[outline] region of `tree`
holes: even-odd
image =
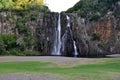
[[[43,6],[44,4],[44,0],[0,0],[0,8],[9,9],[9,8],[16,9],[26,9],[28,5],[36,5]]]
[[[118,14],[119,16],[119,11],[118,13],[119,9],[117,9],[117,12],[115,12],[116,6],[115,7],[116,3],[120,0],[81,0],[71,8],[66,11],[66,12],[70,13],[73,12],[77,12],[80,16],[89,20],[95,20],[95,22],[97,18],[97,20],[101,19],[99,18],[104,16],[110,11],[114,13],[117,13],[118,12],[117,16]]]
[[[13,7],[13,3],[12,0],[0,0],[0,8],[7,9],[8,8],[12,8]]]

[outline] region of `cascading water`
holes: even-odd
[[[65,33],[62,38],[62,42],[61,39],[61,17],[60,19],[61,15],[59,13],[58,20],[58,25],[56,29],[55,30],[55,36],[54,45],[52,53],[52,55],[61,55],[62,51],[63,53],[65,49],[66,44],[65,46],[66,42],[68,33],[70,33],[73,44],[74,49],[74,53],[73,54],[75,58],[76,56],[77,58],[78,54],[76,43],[74,39],[73,41],[73,36],[70,23],[70,18],[67,14],[66,16],[67,20],[67,29]]]
[[[52,54],[53,55],[61,55],[60,48],[61,50],[61,20],[60,16],[61,17],[59,12],[58,21],[58,26],[55,32],[56,32],[55,40],[54,44],[54,48]]]
[[[70,27],[70,18],[67,14],[66,16],[68,22],[67,25],[67,27]]]
[[[77,57],[78,55],[77,47],[76,44],[75,40],[73,40],[74,52],[74,57]],[[70,28],[71,24],[70,26],[70,18],[67,14],[66,16],[67,20],[68,21],[67,26],[70,30],[71,36],[72,34],[72,30]],[[72,35],[72,37],[73,37],[73,36]]]
[[[78,55],[76,44],[75,40],[74,42],[73,40],[74,48],[74,57],[77,57]]]

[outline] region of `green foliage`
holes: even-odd
[[[120,9],[118,8],[116,9],[115,9],[113,14],[117,17],[120,17]]]
[[[87,40],[85,40],[86,44],[89,44],[89,41]]]
[[[44,6],[32,5],[33,6],[29,5],[27,10],[32,10],[37,11],[35,10],[43,12],[49,12],[49,8],[48,7],[43,5]]]
[[[119,15],[120,10],[118,9],[114,10],[115,8],[115,3],[119,1],[120,0],[80,0],[78,3],[71,8],[66,11],[67,12],[69,13],[76,12],[82,17],[87,19],[91,21],[95,21],[99,19],[101,19],[99,18],[105,15],[110,11],[114,13],[114,15]]]
[[[43,12],[49,12],[49,8],[46,6],[44,6],[44,0],[0,0],[0,10],[5,11],[9,11],[7,10],[14,11],[18,11],[18,14],[20,10],[21,12],[19,13],[23,16],[24,16],[23,12],[25,11],[23,10],[32,11],[30,10],[35,10]]]
[[[21,53],[25,56],[39,56],[40,55],[39,52],[27,50],[26,50]]]
[[[44,4],[44,0],[0,0],[0,8],[3,9],[27,9],[27,6],[31,5],[32,6],[36,5],[41,6]]]
[[[5,45],[3,40],[1,38],[0,41],[0,54],[1,56],[4,52],[5,54],[6,49],[5,48],[6,45]]]
[[[0,54],[3,55],[9,54],[9,50],[15,47],[16,47],[16,36],[12,34],[2,34],[4,35],[0,35]]]
[[[92,40],[100,40],[100,36],[97,34],[93,33],[92,36]]]
[[[31,21],[33,21],[37,19],[38,17],[38,15],[36,14],[32,14],[31,17]]]
[[[20,53],[20,52],[19,48],[13,48],[9,50],[9,55],[19,55]]]
[[[39,53],[38,52],[30,51],[31,47],[31,46],[35,45],[35,41],[34,37],[22,37],[24,38],[21,37],[17,39],[17,37],[13,34],[2,34],[4,35],[0,35],[0,55],[16,55],[20,56],[18,55],[24,56],[39,55]]]
[[[105,47],[106,49],[108,44],[104,42],[105,43],[99,43],[98,46],[105,49]]]
[[[90,16],[89,20],[92,21],[98,21],[100,18],[100,16],[96,14],[94,14]]]
[[[6,50],[7,49],[17,46],[15,45],[16,43],[16,36],[12,34],[2,34],[4,35],[0,35],[1,42],[2,40],[3,42],[6,46]]]
[[[34,37],[25,37],[23,38],[26,43],[25,43],[28,48],[32,48],[30,47],[35,44],[35,40]]]
[[[0,7],[1,9],[5,8],[3,9],[10,8],[10,10],[13,6],[14,8],[13,3],[11,0],[0,0]]]
[[[5,34],[0,36],[0,55],[35,55],[37,54],[38,56],[38,52],[31,52],[35,50],[36,43],[36,39],[35,38],[31,33],[32,33],[32,29],[30,25],[31,23],[28,21],[36,22],[37,18],[40,17],[40,14],[37,14],[41,12],[44,13],[50,12],[49,11],[48,7],[43,5],[44,0],[0,0],[0,11],[3,11],[4,13],[4,10],[10,12],[10,14],[6,16],[7,20],[11,20],[11,23],[16,25],[14,30],[18,31],[18,34],[20,34],[15,36],[15,37],[12,36],[13,34],[10,36],[9,35],[11,34]],[[8,5],[9,4],[11,5]]]
[[[120,31],[120,26],[117,26],[115,29]]]
[[[25,25],[26,19],[21,17],[22,18],[18,18],[16,22],[16,27],[18,30],[19,34],[23,34],[27,36],[28,35],[30,35],[30,28],[29,27]]]
[[[18,46],[20,51],[23,51],[27,49],[25,48],[27,48],[24,40],[23,37],[19,37],[16,42],[17,42],[17,46]]]
[[[31,36],[27,37],[23,36],[25,37],[21,37],[17,39],[17,45],[20,50],[20,51],[24,51],[28,49],[32,49],[30,48],[35,45],[35,41],[34,37]]]

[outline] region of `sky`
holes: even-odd
[[[79,0],[45,0],[46,2],[45,3],[49,8],[50,10],[54,12],[58,12],[65,11],[76,4]]]

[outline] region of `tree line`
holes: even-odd
[[[0,0],[0,9],[26,9],[31,6],[43,6],[44,2],[44,0]]]
[[[120,9],[116,8],[116,3],[120,0],[80,0],[79,2],[72,7],[67,10],[66,12],[68,13],[72,13],[73,12],[78,13],[81,17],[86,18],[89,20],[95,20],[95,21],[99,19],[101,18],[99,17],[105,16],[108,12],[112,12],[115,16],[119,16],[120,12]]]

